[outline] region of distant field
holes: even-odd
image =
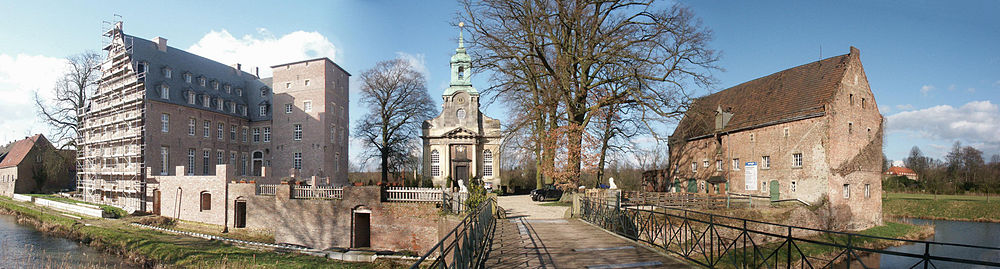
[[[955,195],[938,195],[934,201],[934,195],[926,194],[888,193],[883,198],[883,214],[888,217],[899,217],[975,221],[1000,222],[1000,197],[991,197],[988,203],[986,196]]]
[[[935,199],[935,195],[931,194],[902,193],[901,193],[886,193],[884,199],[927,199],[931,200]],[[937,195],[937,200],[954,200],[977,201],[987,201],[987,196],[979,195]],[[990,201],[996,200],[1000,201],[1000,195],[995,194],[988,197]]]

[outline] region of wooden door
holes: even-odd
[[[235,201],[235,212],[234,227],[239,228],[246,228],[246,201]]]
[[[352,247],[357,248],[370,248],[370,213],[364,213],[354,212],[354,225],[353,230],[354,238]]]

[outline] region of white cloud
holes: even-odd
[[[936,88],[932,85],[923,85],[920,90],[921,93],[925,96],[927,96],[928,92],[929,92],[935,89]]]
[[[884,106],[879,106],[879,111],[884,114],[886,113],[890,113],[892,110],[892,108],[888,106],[886,106],[882,105]]]
[[[414,70],[424,75],[425,79],[430,80],[430,74],[429,70],[426,66],[425,55],[420,53],[416,54],[411,54],[404,52],[396,52],[397,57],[404,60],[408,62]]]
[[[950,84],[952,85],[949,85],[948,89],[949,91],[953,91],[957,89],[957,86],[954,84]]]
[[[237,38],[230,34],[227,30],[211,31],[205,35],[196,43],[186,50],[190,52],[225,64],[232,64],[239,63],[246,67],[244,70],[250,70],[254,67],[260,67],[260,76],[269,78],[271,74],[270,66],[285,63],[321,57],[327,57],[334,61],[337,53],[337,47],[319,32],[296,31],[277,38],[266,29],[259,28],[257,35],[247,35]]]
[[[919,110],[901,112],[887,117],[887,131],[892,132],[914,132],[926,138],[954,141],[959,140],[969,144],[980,145],[979,149],[989,152],[994,152],[1000,148],[1000,107],[988,101],[972,101],[957,108],[947,105],[941,105]]]
[[[896,109],[905,111],[908,110],[912,110],[913,108],[914,107],[910,104],[906,104],[904,105],[895,105]]]
[[[48,128],[39,121],[33,101],[33,91],[39,91],[43,98],[50,98],[55,83],[66,70],[67,66],[65,59],[36,55],[17,54],[17,55],[0,54],[0,96],[4,97],[4,105],[0,106],[0,132],[0,143],[6,143],[30,134],[47,132]]]

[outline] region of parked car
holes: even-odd
[[[551,185],[544,186],[545,187],[531,191],[531,197],[533,201],[546,201],[559,200],[564,192],[558,189]]]

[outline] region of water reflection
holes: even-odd
[[[958,221],[914,219],[900,219],[896,221],[913,224],[924,225],[934,225],[935,235],[923,240],[937,242],[992,247],[1000,247],[1000,223],[993,223]],[[931,256],[994,262],[1000,262],[1000,250],[981,249],[955,246],[933,245],[927,246],[923,244],[910,244],[901,246],[887,248],[886,250],[919,255],[924,255],[927,249]],[[870,254],[861,257],[861,260],[852,262],[850,268],[862,268],[861,263],[870,268],[925,268],[920,258],[891,255]],[[994,268],[980,265],[972,265],[941,261],[931,261],[927,268]],[[834,268],[847,268],[846,264],[841,263]]]
[[[54,237],[45,235],[30,226],[18,224],[14,216],[0,215],[0,268],[96,268],[123,267],[122,260],[117,257],[103,253],[92,248],[64,238]]]

